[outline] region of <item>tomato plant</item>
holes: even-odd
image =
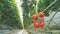
[[[42,12],[37,13],[39,14],[35,14],[32,16],[33,20],[34,27],[38,28],[42,28],[44,25],[44,13]],[[41,20],[39,24],[37,21],[37,19]]]

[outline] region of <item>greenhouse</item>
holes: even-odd
[[[0,0],[0,34],[60,34],[60,0]]]

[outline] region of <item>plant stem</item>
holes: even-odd
[[[44,13],[49,7],[50,7],[58,1],[56,0],[52,2],[48,7],[43,10]]]
[[[37,1],[36,4],[36,13],[38,13],[38,6],[39,0],[35,0]]]

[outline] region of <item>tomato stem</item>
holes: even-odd
[[[38,6],[39,0],[36,0],[36,13],[38,13]]]

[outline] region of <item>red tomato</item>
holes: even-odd
[[[34,26],[35,28],[39,28],[39,26],[37,22],[34,22]]]
[[[40,28],[44,27],[44,22],[43,20],[40,24],[39,22],[39,26]]]
[[[37,13],[39,14],[35,14],[31,17],[33,18],[33,23],[35,28],[42,28],[44,25],[44,13],[42,12]],[[39,23],[37,22],[37,18],[41,20],[41,22]]]
[[[39,12],[39,16],[42,17],[44,17],[44,12]]]
[[[37,19],[38,15],[36,14],[35,13],[32,17],[33,19]]]
[[[39,23],[35,22],[34,23],[34,27],[36,28],[40,28],[44,27],[44,22]]]

